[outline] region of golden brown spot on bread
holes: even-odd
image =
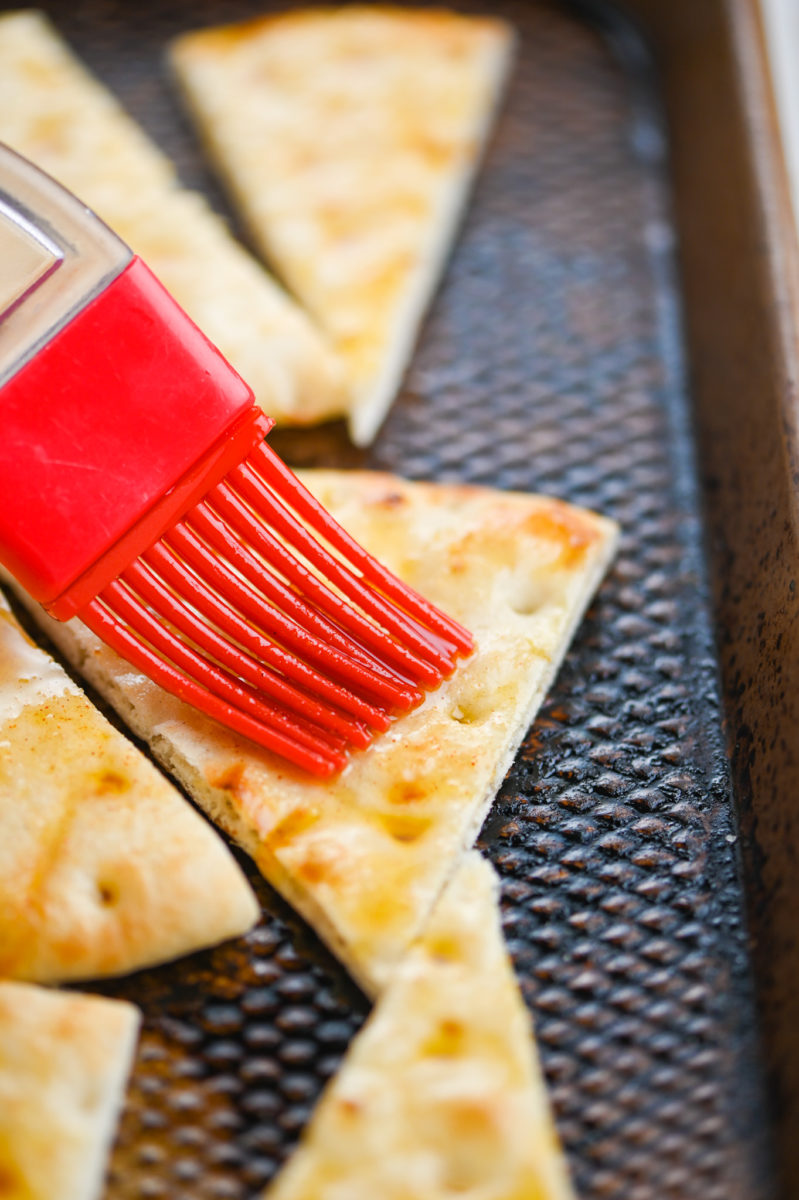
[[[264,838],[265,844],[273,851],[287,845],[317,822],[319,815],[316,810],[299,808],[286,815]]]
[[[326,883],[330,886],[334,886],[347,871],[346,859],[328,844],[319,844],[312,841],[309,845],[303,846],[301,855],[296,856],[299,860],[292,863],[291,871],[310,884]],[[273,850],[271,844],[268,849]]]
[[[427,832],[432,823],[430,818],[408,813],[386,813],[381,815],[381,820],[391,837],[398,842],[407,843],[415,842]]]
[[[107,881],[99,881],[97,886],[100,903],[105,907],[110,907],[116,904],[119,899],[119,890],[115,884]]]
[[[442,963],[449,963],[458,961],[461,956],[461,947],[457,938],[446,934],[441,934],[430,941],[427,946],[429,955],[436,961]]]
[[[329,862],[311,853],[297,868],[297,872],[298,876],[310,884],[319,884],[332,874]]]
[[[465,1031],[461,1023],[453,1019],[444,1019],[439,1024],[435,1031],[425,1042],[422,1047],[422,1053],[427,1056],[434,1057],[453,1057],[462,1052],[464,1043],[464,1035]]]
[[[517,562],[519,544],[526,540],[547,544],[551,547],[546,563],[547,567],[573,568],[578,565],[588,549],[599,540],[602,531],[583,514],[556,500],[542,504],[532,511],[499,501],[482,516],[479,526],[469,531],[449,549],[449,561],[457,572],[463,562],[468,570],[479,564],[481,569],[513,568]]]
[[[415,136],[410,142],[413,149],[427,164],[435,169],[442,169],[448,164],[453,152],[452,146],[428,136]],[[416,205],[423,212],[422,205]]]
[[[585,553],[588,548],[598,540],[599,533],[596,527],[587,521],[583,515],[565,505],[554,503],[530,514],[526,518],[523,525],[524,532],[556,543],[561,549],[560,561],[563,566],[574,566]]]
[[[460,1136],[467,1140],[473,1137],[479,1138],[494,1132],[494,1118],[490,1107],[478,1100],[462,1099],[453,1102],[451,1108],[454,1123]]]
[[[240,792],[244,771],[244,763],[240,761],[229,766],[224,766],[221,770],[212,766],[206,769],[206,777],[210,786],[225,791],[235,794]]]
[[[31,141],[36,147],[37,155],[67,154],[69,150],[69,137],[70,129],[65,125],[62,113],[55,113],[45,116],[41,116],[37,118],[31,131]]]
[[[12,1161],[7,1157],[7,1153],[0,1149],[0,1199],[5,1200],[27,1200],[32,1194],[27,1184]]]
[[[96,774],[97,793],[101,795],[110,793],[121,794],[131,789],[131,782],[127,777],[112,769],[106,769]]]
[[[502,1143],[502,1136],[498,1127],[497,1113],[488,1100],[484,1102],[476,1098],[451,1099],[447,1107],[449,1134],[454,1153],[445,1157],[442,1183],[445,1194],[475,1192],[493,1174],[495,1157]],[[545,1192],[535,1185],[532,1191],[524,1187],[512,1194],[521,1200],[521,1195],[541,1200]],[[503,1192],[506,1197],[511,1200],[510,1192]]]
[[[407,781],[399,781],[391,785],[388,797],[390,803],[403,805],[417,802],[428,797],[430,790],[428,786],[418,779]]]
[[[362,1110],[362,1106],[357,1102],[350,1098],[344,1097],[338,1100],[338,1105],[341,1112],[350,1117],[359,1116]]]
[[[409,252],[398,248],[384,264],[366,279],[362,280],[358,289],[360,300],[378,311],[385,312],[393,305],[400,287],[404,280],[406,272],[413,268],[413,258]],[[353,349],[363,348],[365,352],[376,344],[374,331],[369,330],[340,336],[337,340],[340,345]]]

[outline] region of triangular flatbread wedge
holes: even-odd
[[[462,851],[474,842],[497,789],[550,684],[580,618],[604,572],[614,548],[616,527],[602,517],[551,499],[466,486],[411,483],[380,473],[320,471],[303,476],[322,502],[358,540],[407,581],[473,631],[478,651],[415,711],[401,718],[365,752],[356,753],[338,780],[316,782],[186,707],[137,675],[76,621],[62,626],[40,615],[50,635],[198,801],[253,857],[264,875],[311,923],[367,991],[378,991],[423,923]]]
[[[137,749],[107,722],[54,661],[26,638],[0,597],[0,977],[52,982],[120,974],[178,956],[243,933],[257,920],[258,906],[241,870],[215,832]]]
[[[253,388],[260,406],[281,422],[306,424],[342,414],[348,403],[339,363],[305,314],[232,237],[201,195],[180,188],[173,166],[105,88],[83,68],[41,12],[25,11],[0,16],[0,140],[41,166],[86,202],[143,258],[177,300]]]
[[[0,982],[0,1194],[6,1200],[97,1200],[102,1193],[107,1158],[114,1135],[134,1051],[139,1023],[138,1009],[125,1002],[67,992],[59,992],[25,984]]]
[[[572,1193],[535,1048],[530,1020],[503,943],[496,894],[496,877],[488,864],[474,852],[468,855],[440,899],[421,939],[408,951],[323,1096],[296,1152],[263,1200],[450,1200],[455,1196],[478,1200],[572,1200]]]
[[[209,151],[264,256],[328,334],[346,365],[354,396],[349,428],[356,444],[371,442],[396,392],[427,305],[436,286],[491,124],[509,65],[513,42],[511,28],[499,19],[471,17],[444,11],[354,5],[286,13],[182,36],[172,45],[171,62]]]

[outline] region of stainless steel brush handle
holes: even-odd
[[[0,387],[125,268],[133,256],[129,248],[68,191],[5,145],[0,144]]]

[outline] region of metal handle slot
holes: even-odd
[[[124,269],[132,258],[132,252],[100,219],[57,182],[4,145],[0,144],[0,387]]]
[[[10,211],[4,203],[0,202],[0,323],[25,299],[62,264],[63,256],[59,248],[45,239],[44,235],[24,222],[20,215]]]

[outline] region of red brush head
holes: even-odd
[[[29,592],[63,619],[111,580],[234,465],[263,437],[264,429],[256,427],[253,392],[185,314],[140,260],[136,258],[0,389],[3,419],[0,465],[4,496],[0,516],[0,560]],[[98,563],[92,579],[71,602],[58,604],[57,600]]]

